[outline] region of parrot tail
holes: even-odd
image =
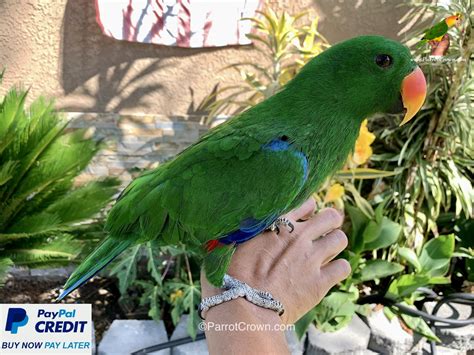
[[[108,237],[76,268],[67,281],[62,292],[56,300],[56,303],[60,301],[77,288],[81,286],[106,266],[133,243],[131,240],[124,239],[120,240]]]

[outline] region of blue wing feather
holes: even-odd
[[[251,217],[244,220],[240,223],[240,228],[234,232],[230,233],[225,236],[218,239],[222,244],[242,243],[252,238],[267,229],[280,215],[281,211],[276,211],[276,212],[261,220],[257,220]],[[300,188],[302,188],[308,177],[308,160],[304,153],[293,148],[290,142],[278,138],[262,146],[262,150],[268,150],[274,152],[287,151],[289,150],[293,152],[295,156],[299,159],[303,168],[303,175],[301,178],[301,184]]]

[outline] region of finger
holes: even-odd
[[[297,221],[303,219],[307,219],[311,216],[312,216],[316,207],[316,203],[314,199],[312,197],[307,200],[298,208],[288,213],[286,217],[290,219],[290,220]]]
[[[343,216],[336,209],[328,208],[321,211],[304,223],[304,235],[312,240],[314,240],[327,233],[341,226],[343,222]]]
[[[348,239],[343,231],[339,229],[336,229],[322,237],[312,243],[314,250],[314,256],[315,262],[319,263],[319,265],[325,265],[347,247],[348,243]]]
[[[333,287],[340,282],[347,278],[351,273],[351,267],[348,261],[344,259],[338,259],[329,263],[321,268],[320,272],[320,276],[319,284],[320,282],[321,298]]]

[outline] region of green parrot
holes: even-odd
[[[419,43],[421,45],[430,41],[438,42],[442,40],[443,36],[447,33],[450,28],[454,26],[459,26],[462,20],[462,13],[457,13],[453,15],[446,18],[425,31],[424,35]]]
[[[327,178],[343,165],[354,146],[361,123],[365,118],[379,112],[406,112],[402,124],[408,122],[422,106],[426,93],[425,77],[412,58],[408,49],[399,43],[380,36],[361,36],[336,44],[308,62],[288,84],[271,97],[211,130],[198,141],[167,162],[135,179],[124,190],[109,213],[105,227],[109,235],[77,268],[67,281],[58,301],[84,283],[126,249],[136,244],[154,240],[160,245],[182,243],[201,252],[205,273],[210,283],[220,287],[236,247],[271,227],[278,218],[301,204],[310,197]]]

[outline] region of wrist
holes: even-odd
[[[255,324],[268,324],[272,325],[277,324],[281,324],[282,320],[278,314],[278,313],[273,310],[264,308],[256,305],[241,297],[238,298],[224,302],[209,309],[205,314],[206,319],[215,323],[226,323],[243,322]]]
[[[199,316],[204,319],[208,311],[213,308],[229,301],[238,299],[247,301],[240,304],[246,304],[247,302],[254,306],[256,306],[253,312],[257,311],[263,314],[268,312],[260,312],[263,310],[270,310],[274,312],[279,316],[284,313],[284,308],[282,304],[273,297],[271,293],[261,290],[255,289],[243,282],[228,275],[225,275],[224,280],[224,284],[222,288],[215,288],[205,283],[203,283],[202,293],[204,297],[200,305]],[[250,305],[245,305],[249,307]]]
[[[229,349],[235,349],[231,352],[244,354],[251,353],[274,354],[288,354],[288,346],[280,318],[276,312],[255,305],[242,298],[238,298],[233,300],[222,303],[209,309],[207,313],[204,327],[209,348],[209,354],[222,354],[228,352]]]

